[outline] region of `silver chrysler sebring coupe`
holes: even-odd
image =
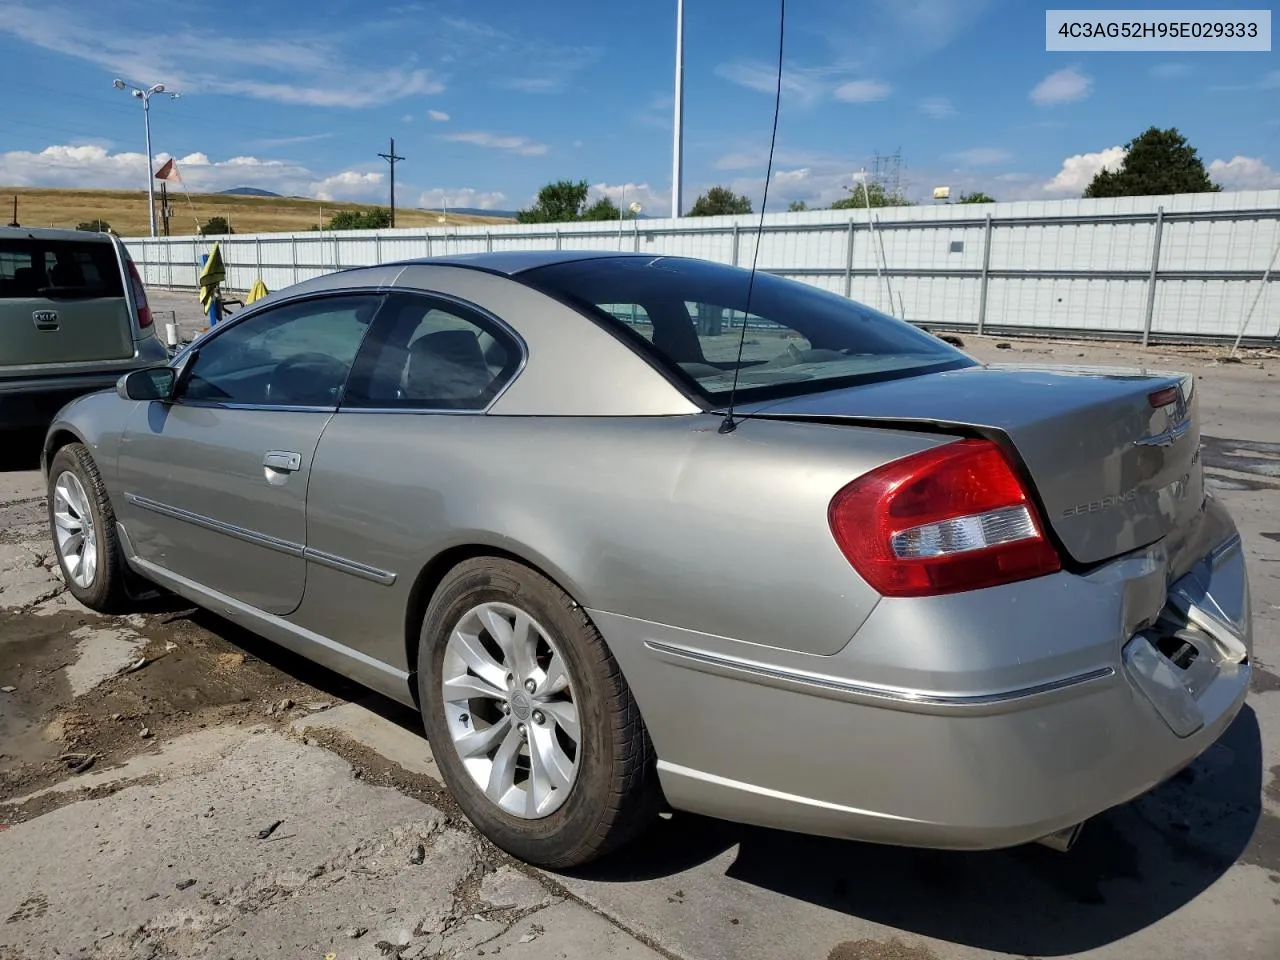
[[[985,850],[1039,840],[1064,850],[1086,819],[1155,787],[1212,745],[1244,704],[1251,667],[1249,596],[1241,542],[1233,521],[1203,485],[1194,379],[1121,370],[984,365],[928,333],[814,286],[699,260],[634,254],[546,252],[464,256],[351,269],[280,290],[217,326],[164,365],[128,373],[113,390],[72,401],[50,426],[44,450],[51,531],[70,592],[94,610],[117,610],[159,586],[421,711],[439,769],[464,812],[500,848],[549,868],[581,864],[634,838],[663,807],[819,835],[924,847]]]

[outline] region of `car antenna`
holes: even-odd
[[[785,0],[780,0],[778,44],[778,59],[774,117],[760,215],[754,247],[741,332],[733,378],[726,414],[718,429],[719,434],[733,433],[737,425],[733,415],[747,327],[762,235],[777,134],[781,95],[785,31]]]

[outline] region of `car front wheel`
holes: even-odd
[[[116,532],[114,511],[97,467],[87,447],[79,443],[71,443],[59,449],[49,463],[47,496],[50,528],[61,571],[68,588],[76,600],[93,610],[106,613],[117,612],[126,604],[125,570]]]
[[[611,653],[583,610],[550,581],[521,564],[496,557],[465,561],[447,575],[428,607],[420,638],[418,685],[426,729],[444,779],[466,816],[496,845],[524,861],[553,869],[581,865],[621,846],[645,827],[656,814],[659,796],[652,747],[634,700]]]

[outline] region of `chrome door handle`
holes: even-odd
[[[297,453],[284,451],[269,451],[264,455],[263,462],[264,467],[281,472],[297,472],[301,466],[301,455]]]

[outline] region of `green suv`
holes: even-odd
[[[167,361],[169,354],[155,329],[142,280],[123,243],[107,233],[0,226],[0,431],[46,427],[63,404],[83,394],[113,387],[119,377],[129,371]]]

